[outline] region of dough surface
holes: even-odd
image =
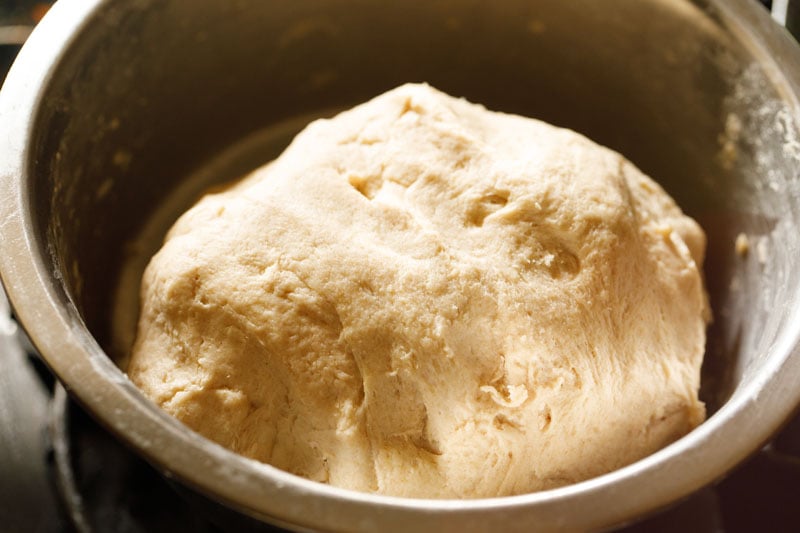
[[[312,122],[279,158],[223,191],[207,195],[179,219],[146,270],[141,287],[141,315],[128,373],[132,381],[161,407],[198,432],[239,453],[310,479],[352,489],[411,497],[470,498],[525,493],[572,483],[605,473],[650,454],[691,430],[706,416],[697,395],[708,311],[700,272],[705,248],[705,234],[657,184],[618,154],[575,133],[531,119],[495,112],[424,86],[409,83],[330,119]]]

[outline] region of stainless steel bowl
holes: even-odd
[[[800,49],[755,2],[744,0],[572,0],[568,2],[448,0],[429,1],[297,0],[290,2],[186,0],[61,0],[29,38],[0,93],[0,270],[13,307],[43,357],[75,397],[107,427],[168,475],[228,506],[261,519],[291,527],[335,530],[442,531],[585,529],[615,525],[669,503],[717,479],[768,440],[800,402],[800,230],[800,137],[799,133]],[[463,501],[413,500],[356,493],[307,481],[235,455],[202,438],[158,410],[137,391],[111,359],[123,363],[138,269],[161,232],[205,184],[230,177],[271,158],[305,119],[360,102],[405,81],[424,81],[492,108],[529,115],[572,128],[618,150],[660,181],[709,233],[706,274],[716,320],[710,329],[702,394],[712,414],[705,424],[674,444],[624,469],[572,486],[523,496]],[[750,253],[737,256],[733,243],[740,232],[749,237]]]

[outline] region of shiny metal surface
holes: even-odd
[[[570,2],[446,0],[435,2],[371,2],[364,0],[264,2],[61,0],[31,35],[0,92],[0,273],[17,313],[44,358],[74,396],[108,427],[169,475],[239,510],[275,523],[308,529],[448,531],[590,529],[620,523],[673,501],[713,481],[758,448],[785,422],[800,401],[800,267],[800,201],[798,113],[800,49],[758,6],[750,1],[574,0]],[[359,494],[307,481],[233,454],[197,436],[147,402],[106,354],[122,358],[125,348],[115,344],[112,320],[121,268],[141,251],[140,233],[163,203],[189,187],[183,182],[238,142],[290,119],[351,105],[405,81],[424,81],[492,108],[530,115],[577,130],[624,153],[665,186],[710,234],[706,273],[716,321],[710,330],[703,393],[713,415],[693,433],[654,455],[608,475],[560,489],[516,497],[463,501],[412,500]],[[748,235],[753,246],[746,258],[735,255],[733,242],[740,231]],[[215,179],[233,177],[221,170]]]
[[[56,514],[57,502],[50,488],[46,462],[47,446],[44,438],[48,423],[49,393],[36,375],[17,336],[18,332],[16,323],[12,320],[5,294],[0,289],[0,470],[2,477],[0,484],[0,523],[5,531],[52,531],[57,523]]]

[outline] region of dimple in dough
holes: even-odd
[[[277,159],[222,192],[207,195],[178,220],[145,271],[141,288],[142,309],[128,376],[158,405],[198,432],[234,451],[310,479],[356,490],[411,497],[468,498],[518,494],[565,485],[605,473],[650,454],[691,430],[705,418],[698,391],[708,309],[700,272],[705,246],[705,234],[657,184],[618,154],[575,133],[528,118],[494,112],[423,85],[408,84],[332,118],[311,123]]]

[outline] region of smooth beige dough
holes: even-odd
[[[309,479],[357,490],[412,497],[471,498],[527,493],[584,480],[638,460],[687,433],[705,418],[698,391],[708,309],[700,271],[705,247],[705,234],[657,184],[618,154],[575,133],[528,118],[494,112],[423,85],[409,83],[330,119],[312,122],[275,161],[222,192],[207,195],[179,219],[146,270],[141,285],[142,310],[128,375],[149,398],[197,432],[239,453]]]

